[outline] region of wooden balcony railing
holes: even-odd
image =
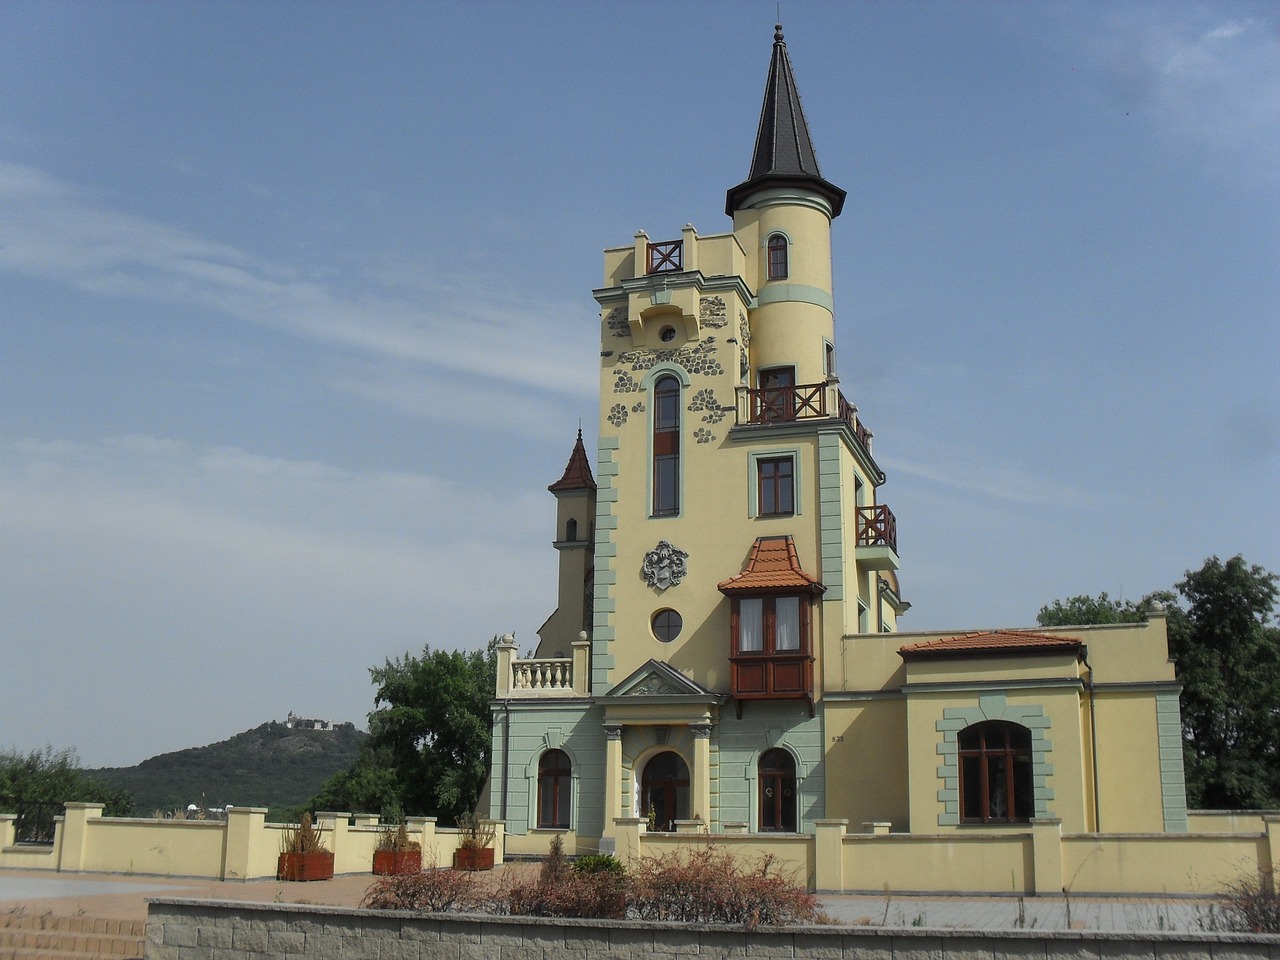
[[[838,391],[834,390],[824,383],[785,387],[739,388],[740,400],[738,411],[738,422],[752,424],[784,422],[806,419],[828,417],[828,392],[835,392],[838,418],[846,422],[866,452],[871,453],[872,432],[863,425],[854,406]]]
[[[897,554],[896,534],[896,518],[887,505],[878,504],[858,507],[858,546],[888,546]]]
[[[683,240],[648,243],[648,255],[647,274],[665,272],[678,272],[682,270]]]

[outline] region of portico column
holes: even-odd
[[[604,797],[604,837],[616,837],[615,819],[624,815],[621,806],[621,787],[622,755],[621,740],[622,728],[618,725],[605,725],[606,753],[606,763]],[[625,815],[630,816],[630,810]]]
[[[711,823],[710,742],[711,724],[696,724],[690,726],[693,741],[694,751],[691,790],[691,817],[701,817],[709,830]]]

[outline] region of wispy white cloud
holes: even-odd
[[[1010,504],[1075,509],[1091,508],[1097,504],[1097,498],[1088,491],[1036,475],[1020,468],[1004,464],[979,464],[965,463],[958,457],[942,462],[924,462],[883,455],[879,460],[887,471],[916,478],[947,488]]]
[[[1252,18],[1212,18],[1205,8],[1158,5],[1115,7],[1092,41],[1123,105],[1150,118],[1161,132],[1178,142],[1193,145],[1230,175],[1273,185],[1280,181],[1280,46],[1276,41],[1277,25]]]
[[[237,448],[207,447],[156,437],[124,436],[93,442],[0,441],[0,608],[5,609],[4,652],[17,662],[53,659],[59,670],[59,696],[37,695],[29,677],[10,670],[0,680],[0,726],[8,743],[37,747],[56,729],[61,742],[74,742],[89,763],[137,762],[117,731],[150,729],[147,750],[178,748],[237,731],[209,726],[211,717],[270,718],[292,709],[357,722],[372,707],[365,668],[407,649],[477,647],[494,633],[516,628],[525,644],[554,601],[555,553],[543,546],[549,509],[541,489],[510,498],[447,479],[415,473],[348,470],[325,463],[260,456]]]
[[[402,264],[387,272],[371,267],[341,290],[315,278],[324,274],[324,265],[286,266],[229,244],[210,241],[173,227],[103,207],[86,198],[82,190],[33,167],[0,162],[0,270],[60,281],[96,294],[193,306],[288,332],[292,335],[374,361],[464,377],[482,377],[493,389],[513,392],[530,388],[579,400],[594,393],[591,367],[561,348],[564,341],[580,342],[580,323],[590,315],[584,308],[552,303],[538,306],[495,293],[492,279],[454,272],[446,280],[429,276],[429,264]]]

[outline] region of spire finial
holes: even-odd
[[[775,30],[774,39],[775,43],[784,43],[783,29],[781,23],[775,23]]]

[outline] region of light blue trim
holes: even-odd
[[[938,817],[938,825],[952,826],[960,824],[958,733],[968,727],[986,720],[1001,720],[1021,725],[1029,729],[1031,736],[1034,812],[1035,817],[1054,817],[1048,803],[1054,799],[1054,791],[1046,785],[1054,769],[1049,761],[1052,745],[1045,733],[1051,726],[1051,719],[1040,704],[1010,706],[1004,693],[980,694],[977,707],[948,707],[943,709],[943,717],[934,724],[942,739],[935,748],[942,761],[936,772],[941,784],[939,800],[944,806]]]
[[[1164,828],[1166,832],[1188,832],[1187,807],[1179,698],[1177,693],[1165,692],[1156,694],[1156,710]]]
[[[818,463],[820,558],[820,579],[827,588],[822,601],[842,601],[844,597],[843,501],[840,471],[840,441],[835,433],[827,432],[818,434]]]
[[[790,283],[783,281],[772,281],[762,286],[757,295],[758,306],[784,302],[795,302],[806,303],[818,306],[834,315],[834,300],[831,292],[811,285]]]
[[[615,456],[621,445],[618,436],[600,436],[597,445],[597,481],[596,544],[594,556],[595,583],[593,593],[592,623],[591,690],[596,696],[609,691],[609,671],[615,659],[609,654],[609,644],[617,637],[614,623],[617,544],[613,541],[619,520],[615,513],[617,497],[614,478],[619,472]]]
[[[802,463],[801,449],[792,447],[767,450],[753,450],[748,453],[747,471],[748,511],[749,518],[759,518],[759,503],[758,464],[760,460],[791,458],[793,467],[793,512],[789,515],[783,514],[773,515],[763,518],[767,520],[780,519],[790,516],[800,516],[803,512],[801,475]]]

